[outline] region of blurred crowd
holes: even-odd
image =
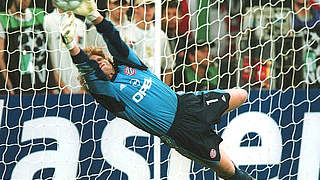
[[[292,12],[292,28],[277,46],[279,40],[274,40],[276,45],[272,54],[270,47],[269,57],[264,57],[263,52],[259,52],[264,43],[258,36],[253,33],[256,29],[252,27],[248,30],[243,27],[245,17],[249,15],[245,9],[253,4],[247,5],[245,1],[231,0],[220,1],[208,0],[161,0],[161,29],[160,34],[156,34],[155,19],[155,0],[97,0],[98,7],[105,17],[116,25],[122,37],[136,53],[143,63],[147,65],[152,72],[160,72],[160,78],[175,91],[192,91],[213,89],[218,88],[223,89],[238,86],[249,88],[264,88],[279,89],[288,87],[297,88],[304,87],[320,88],[320,2],[316,0],[293,0],[288,4],[275,0],[273,5],[289,8]],[[72,62],[68,51],[62,42],[59,30],[59,25],[63,12],[55,7],[51,0],[40,1],[30,0],[2,0],[0,16],[0,95],[49,94],[78,94],[85,93],[78,81],[78,71]],[[92,24],[82,17],[76,16],[77,34],[77,42],[82,48],[88,46],[100,46],[108,54],[106,45]],[[160,57],[157,58],[155,46],[156,38],[160,38]],[[265,37],[272,38],[272,34],[265,33]],[[272,80],[278,80],[273,86]],[[268,43],[268,39],[263,41]]]

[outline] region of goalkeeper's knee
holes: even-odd
[[[235,169],[235,174],[232,176],[226,179],[227,180],[254,180],[253,178],[244,171],[240,169],[235,166],[234,165]]]

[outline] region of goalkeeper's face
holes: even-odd
[[[109,61],[98,55],[93,55],[89,57],[91,58],[89,59],[93,59],[98,62],[99,66],[104,73],[110,81],[114,75],[115,73],[115,70],[113,66]]]

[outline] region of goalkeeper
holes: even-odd
[[[128,46],[120,37],[118,32],[110,21],[105,20],[99,13],[93,0],[83,0],[81,6],[73,11],[77,14],[84,16],[94,24],[99,32],[103,37],[114,60],[112,60],[106,56],[100,48],[91,47],[81,50],[74,42],[75,26],[73,20],[74,16],[70,13],[66,14],[62,22],[61,28],[62,39],[67,46],[72,57],[74,63],[77,67],[88,91],[103,107],[117,116],[127,120],[134,125],[141,129],[159,137],[167,144],[185,156],[215,171],[219,177],[230,180],[248,180],[252,179],[247,173],[236,167],[233,163],[219,146],[222,139],[212,130],[212,126],[220,121],[221,116],[225,113],[241,105],[247,99],[247,92],[241,89],[204,91],[192,93],[183,93],[177,94],[153,74],[148,69]]]

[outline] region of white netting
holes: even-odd
[[[221,123],[214,127],[219,135],[224,139],[222,146],[234,162],[257,179],[301,179],[315,180],[319,179],[320,146],[317,139],[320,135],[318,130],[320,119],[320,4],[317,0],[263,1],[240,1],[234,0],[216,1],[208,0],[134,1],[98,0],[99,11],[115,23],[122,37],[150,69],[157,74],[175,91],[190,91],[239,87],[249,90],[249,99],[243,106],[223,117]],[[11,7],[15,1],[1,1],[0,21],[0,68],[2,75],[0,82],[1,99],[0,104],[1,123],[0,130],[0,179],[171,179],[218,179],[213,172],[171,150],[156,138],[107,112],[83,91],[77,78],[78,72],[72,64],[68,51],[61,42],[59,31],[60,13],[52,7],[51,1],[32,1],[29,9],[20,13]],[[77,16],[77,41],[80,47],[99,46],[107,53],[106,45],[93,26],[82,17]],[[24,6],[29,1],[22,1]]]

